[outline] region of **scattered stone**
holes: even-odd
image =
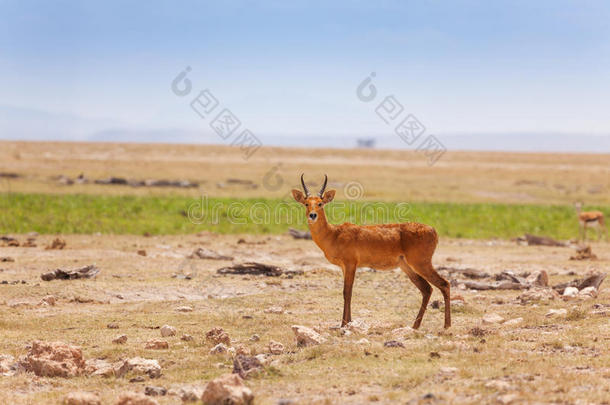
[[[167,390],[163,387],[155,386],[146,386],[145,389],[145,395],[150,396],[164,396],[167,394]]]
[[[198,402],[203,394],[204,387],[188,385],[186,385],[176,388],[170,388],[167,393],[169,395],[178,396],[184,402]]]
[[[575,297],[578,293],[579,292],[578,288],[574,287],[566,287],[562,295],[564,297]]]
[[[227,353],[228,349],[226,345],[223,343],[219,343],[210,350],[209,353],[213,355]]]
[[[521,304],[528,304],[539,301],[544,302],[553,300],[560,296],[554,289],[550,288],[537,287],[533,287],[518,296],[517,299]]]
[[[567,309],[563,308],[559,309],[551,309],[546,313],[545,317],[562,316],[567,315],[568,312]]]
[[[282,354],[284,350],[284,346],[282,343],[275,341],[271,340],[268,345],[269,351],[271,354],[276,355]]]
[[[250,338],[249,340],[253,342],[258,342],[260,340],[260,336],[257,334],[253,334]]]
[[[526,282],[531,285],[533,286],[542,287],[548,287],[549,285],[549,280],[547,272],[543,270],[539,271],[536,271],[526,277]]]
[[[117,343],[115,344],[121,345],[127,343],[127,335],[120,335],[112,339],[112,343]]]
[[[46,246],[45,250],[56,250],[54,249],[60,250],[65,248],[66,246],[66,241],[60,238],[55,238],[50,245]]]
[[[167,341],[156,339],[152,339],[147,341],[145,345],[145,349],[152,349],[157,350],[168,349],[169,345]]]
[[[76,391],[78,392],[73,392],[69,393],[64,397],[63,402],[64,405],[101,405],[101,401],[98,395],[94,393],[81,391]]]
[[[511,394],[506,394],[498,396],[497,398],[498,402],[504,405],[507,405],[515,402],[519,397],[519,395],[515,393],[509,393]]]
[[[157,401],[144,395],[144,394],[132,392],[127,392],[120,395],[116,404],[117,405],[159,405]]]
[[[97,376],[110,377],[115,375],[115,370],[113,365],[105,360],[101,359],[90,359],[85,361],[85,374],[91,376]]]
[[[522,317],[518,317],[504,322],[504,325],[511,326],[513,326],[521,324],[524,320]]]
[[[356,343],[356,344],[361,345],[366,345],[370,344],[370,341],[367,339],[365,338],[363,338],[359,340]]]
[[[147,254],[146,250],[142,249],[138,250],[137,249],[137,253],[138,255],[146,257],[147,255]]]
[[[397,348],[397,347],[402,348],[406,347],[404,345],[404,344],[396,340],[391,340],[384,342],[384,347]]]
[[[193,308],[189,306],[181,306],[174,309],[178,312],[192,312],[193,310]]]
[[[362,334],[367,334],[369,331],[370,327],[364,320],[358,319],[359,320],[354,320],[351,322],[347,324],[347,329],[352,332]]]
[[[305,346],[316,345],[321,344],[326,342],[326,339],[312,329],[304,326],[298,325],[294,325],[291,327],[296,337],[297,342],[297,346],[301,347]]]
[[[161,327],[161,335],[162,337],[175,336],[177,332],[176,330],[177,329],[173,327],[168,325],[165,325]]]
[[[38,376],[47,377],[74,377],[83,373],[85,366],[85,362],[83,358],[81,348],[61,342],[45,342],[36,340],[32,342],[32,347],[24,358],[20,359],[20,365],[27,371],[32,372]]]
[[[242,379],[236,374],[225,374],[209,382],[206,387],[201,398],[203,403],[211,405],[223,405],[227,404],[238,405],[251,405],[254,397],[251,390],[246,386],[243,383]]]
[[[37,247],[36,241],[35,237],[28,237],[26,242],[23,245],[22,243],[22,247]]]
[[[14,258],[6,256],[2,257],[0,257],[0,262],[13,262],[15,261]]]
[[[258,361],[264,366],[268,365],[271,362],[272,356],[268,354],[266,354],[260,353],[262,354],[258,354],[255,356]]]
[[[56,298],[52,295],[48,295],[44,297],[41,300],[40,304],[42,305],[55,306],[56,302]]]
[[[257,356],[236,355],[233,361],[233,373],[238,374],[245,379],[262,370],[263,368],[263,364]]]
[[[91,278],[96,276],[101,270],[94,265],[89,265],[73,270],[67,270],[57,269],[51,272],[45,273],[41,275],[41,279],[45,281],[49,281],[57,279],[60,280],[67,280],[87,278]]]
[[[441,357],[441,355],[437,352],[433,352],[435,351],[429,353],[430,360],[431,359],[437,359]]]
[[[117,323],[111,322],[112,323],[108,323],[107,326],[108,329],[119,329],[119,325]]]
[[[0,376],[10,376],[15,374],[16,372],[17,365],[13,356],[9,355],[0,355]]]
[[[264,310],[265,313],[277,314],[281,314],[284,313],[284,309],[281,307],[277,306],[273,306]]]
[[[229,345],[231,344],[231,340],[228,334],[220,327],[216,327],[209,330],[206,334],[206,339],[214,344],[225,343],[223,344]]]
[[[587,245],[588,246],[578,246],[576,249],[576,255],[570,257],[570,260],[596,260],[597,256],[592,252],[591,247]]]
[[[454,367],[440,367],[439,371],[441,375],[448,376],[454,376],[457,374],[458,370],[458,368]]]
[[[184,341],[185,341],[189,342],[194,340],[193,336],[192,336],[188,334],[184,334],[181,336],[181,340]]]
[[[134,372],[138,374],[145,374],[152,378],[157,378],[161,376],[161,367],[157,360],[140,358],[141,357],[136,357],[125,360],[116,370],[117,377],[122,377],[129,372]]]
[[[484,336],[489,333],[488,331],[482,328],[478,327],[473,327],[469,332],[472,336],[476,337],[480,337]]]
[[[596,298],[598,293],[596,288],[592,286],[588,286],[578,292],[578,297],[587,298]]]
[[[197,259],[218,260],[233,260],[233,257],[223,255],[209,249],[203,248],[198,248],[190,255],[186,258],[193,259]]]
[[[240,344],[235,347],[235,353],[238,355],[250,355],[251,353],[251,352],[250,348],[249,348],[243,344]]]
[[[483,324],[498,324],[503,323],[505,319],[501,316],[499,314],[493,313],[488,313],[490,314],[485,314],[482,319]]]
[[[506,391],[512,388],[511,384],[505,381],[501,380],[494,380],[487,382],[485,385],[485,387],[496,390],[497,391]]]

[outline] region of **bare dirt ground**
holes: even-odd
[[[204,194],[220,197],[282,197],[290,187],[299,184],[295,173],[305,172],[310,182],[320,182],[325,172],[329,176],[330,186],[338,190],[338,198],[343,200],[345,188],[353,182],[359,183],[363,189],[354,190],[360,198],[382,201],[428,201],[572,204],[579,199],[590,205],[610,204],[610,154],[558,154],[449,151],[431,167],[421,153],[407,150],[399,151],[354,149],[350,150],[263,147],[246,161],[240,148],[228,146],[192,145],[34,142],[1,141],[0,146],[0,172],[18,173],[20,178],[0,181],[0,191],[115,194],[135,194],[142,195],[175,193],[196,196]],[[73,178],[82,173],[91,180],[115,176],[130,179],[183,179],[198,182],[199,187],[191,189],[135,188],[123,186],[103,186],[92,184],[60,185],[55,177],[63,175]],[[230,178],[242,181],[230,183]]]
[[[60,341],[82,347],[84,359],[101,359],[113,363],[136,356],[160,361],[162,376],[156,379],[109,376],[38,377],[31,373],[0,376],[0,404],[59,403],[68,392],[82,390],[98,393],[103,404],[114,403],[124,391],[144,392],[146,386],[164,387],[170,393],[153,398],[160,404],[182,403],[175,390],[186,385],[202,386],[210,379],[233,370],[232,354],[209,354],[213,345],[204,336],[212,327],[221,327],[229,334],[233,348],[242,345],[254,354],[268,353],[271,339],[284,344],[283,354],[269,355],[264,371],[246,380],[258,404],[277,404],[282,398],[299,404],[322,403],[543,403],[572,404],[608,403],[610,392],[610,280],[602,284],[597,298],[520,302],[515,299],[524,291],[475,291],[453,286],[451,295],[464,297],[453,305],[453,327],[447,331],[442,330],[442,312],[433,301],[443,300],[436,289],[420,331],[395,330],[412,324],[421,300],[418,290],[398,271],[376,272],[364,269],[358,271],[352,305],[354,318],[360,326],[347,331],[337,329],[342,311],[341,272],[327,262],[313,242],[283,236],[221,235],[206,233],[183,236],[124,236],[62,235],[68,245],[62,250],[45,250],[55,236],[45,235],[35,237],[36,247],[0,247],[0,256],[15,259],[0,263],[0,298],[0,355],[24,356],[33,340]],[[519,246],[509,241],[446,240],[441,240],[434,262],[435,266],[472,267],[496,274],[509,269],[516,273],[546,270],[552,285],[594,272],[610,272],[610,251],[604,243],[591,245],[599,260],[570,262],[571,248]],[[217,268],[250,260],[305,272],[301,275],[272,277],[216,274]],[[40,274],[56,268],[71,269],[95,263],[101,271],[95,279],[41,281]],[[295,324],[315,328],[327,342],[312,347],[298,347],[291,326]],[[199,246],[234,258],[230,260],[186,259]],[[145,349],[146,342],[152,338],[168,341],[168,349]],[[159,328],[166,324],[176,328],[177,335],[162,337]],[[111,341],[124,333],[128,342],[118,345]],[[56,299],[54,306],[40,302],[49,294]],[[503,320],[484,322],[491,314],[498,314]],[[393,339],[404,347],[383,346]],[[193,336],[193,341],[180,340],[183,333]],[[193,312],[177,312],[184,305],[192,308]],[[565,313],[548,314],[552,310],[565,309]],[[27,235],[12,235],[23,242]],[[119,329],[107,328],[114,323]]]

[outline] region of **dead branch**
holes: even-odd
[[[573,280],[571,282],[558,284],[552,287],[561,294],[562,294],[567,287],[576,287],[579,291],[587,287],[595,287],[596,290],[599,290],[599,287],[606,277],[606,273],[595,273],[587,277]]]
[[[312,239],[310,231],[301,231],[291,228],[290,228],[288,232],[294,239],[303,239],[310,240]]]
[[[190,259],[194,259],[199,258],[197,259],[219,260],[233,260],[233,257],[222,255],[216,252],[209,249],[203,248],[199,248],[194,251],[191,255],[187,256]]]
[[[569,245],[567,243],[558,241],[549,237],[533,235],[525,233],[524,237],[517,238],[518,241],[523,241],[527,242],[528,246],[558,246],[565,247]]]
[[[45,273],[41,275],[41,279],[45,281],[50,281],[55,279],[66,280],[78,279],[89,278],[95,277],[101,270],[94,265],[89,265],[84,267],[73,270],[67,270],[57,269],[51,272]]]

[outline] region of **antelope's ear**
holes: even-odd
[[[294,189],[292,191],[293,198],[298,202],[302,204],[305,204],[305,199],[304,195],[300,190]]]
[[[325,192],[322,199],[325,204],[330,202],[334,199],[336,191],[334,190],[329,190]]]

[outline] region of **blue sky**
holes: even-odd
[[[453,134],[569,133],[608,136],[610,132],[610,3],[601,1],[406,1],[296,2],[274,1],[179,2],[165,1],[14,1],[0,1],[0,138],[28,137],[82,139],[106,130],[159,131],[161,138],[175,130],[209,133],[209,127],[191,111],[185,98],[176,97],[170,90],[171,81],[186,66],[193,67],[189,76],[195,90],[209,88],[224,106],[230,108],[253,133],[295,137],[311,135],[391,135],[391,130],[375,115],[373,106],[356,99],[355,88],[371,71],[376,73],[375,84],[382,96],[392,94],[434,134],[449,136]]]

